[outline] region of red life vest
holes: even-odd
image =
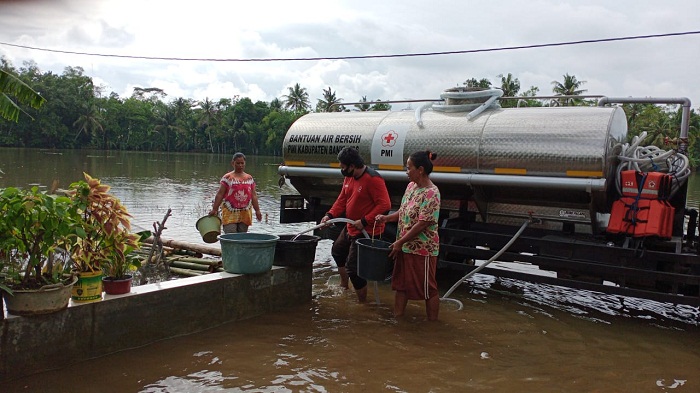
[[[657,236],[663,238],[671,238],[675,208],[666,200],[670,195],[672,180],[671,176],[660,172],[652,172],[646,173],[629,170],[620,172],[620,176],[623,196],[613,203],[607,232],[615,234],[626,234],[634,237]]]

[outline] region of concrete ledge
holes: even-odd
[[[89,303],[71,303],[67,309],[53,314],[28,317],[21,317],[6,314],[0,334],[0,382],[55,368],[60,368],[76,362],[151,343],[160,340],[201,331],[229,322],[250,318],[286,307],[311,301],[312,267],[302,268],[273,267],[271,271],[256,275],[240,275],[225,273],[217,273],[134,287],[129,295],[103,295],[103,300]]]

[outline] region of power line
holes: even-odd
[[[283,58],[261,58],[241,59],[233,58],[229,59],[223,58],[193,58],[171,57],[138,56],[82,52],[42,48],[23,45],[0,42],[0,45],[47,52],[89,56],[120,58],[154,60],[181,61],[218,62],[272,62],[297,61],[342,60],[371,59],[386,58],[417,57],[491,52],[526,49],[565,46],[621,41],[692,35],[700,34],[700,31],[688,31],[684,32],[631,36],[585,40],[506,47],[452,51],[396,54],[351,56],[325,57]]]

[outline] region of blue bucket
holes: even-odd
[[[222,259],[224,271],[236,274],[256,274],[265,272],[270,270],[273,264],[276,244],[279,238],[277,235],[254,233],[231,233],[229,234],[223,234],[218,236],[221,246]]]

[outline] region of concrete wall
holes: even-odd
[[[293,305],[302,304],[311,301],[312,269],[274,267],[271,271],[256,275],[240,275],[225,273],[214,273],[201,276],[133,287],[131,293],[126,295],[103,295],[103,300],[83,304],[71,302],[67,309],[52,314],[28,317],[20,317],[5,314],[5,319],[1,321],[0,354],[0,381],[12,379],[50,369],[63,367],[80,361],[126,349],[142,346],[158,340],[194,333],[229,322],[245,319]]]

